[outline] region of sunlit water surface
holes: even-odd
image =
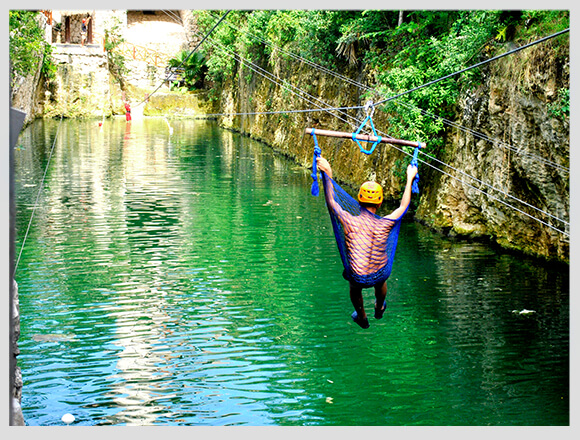
[[[352,308],[323,198],[310,196],[310,171],[293,164],[256,141],[219,129],[213,122],[173,121],[171,135],[164,119],[141,119],[128,124],[120,117],[99,127],[95,121],[64,121],[60,126],[45,183],[15,277],[19,285],[21,324],[19,364],[23,373],[23,410],[27,425],[62,425],[61,416],[71,412],[79,425],[569,425],[569,269],[499,252],[481,243],[451,242],[410,221],[403,223],[384,316],[364,331],[350,320]],[[59,122],[38,120],[21,134],[15,155],[17,206],[17,255],[20,249]],[[373,307],[372,290],[366,290],[366,307]]]

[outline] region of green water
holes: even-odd
[[[72,412],[78,425],[569,425],[569,269],[498,252],[483,244],[449,241],[408,220],[402,225],[397,256],[389,282],[386,315],[365,331],[350,320],[352,309],[323,198],[310,196],[311,171],[298,167],[256,141],[219,129],[213,122],[174,121],[172,135],[163,119],[134,120],[129,126],[121,117],[99,127],[96,121],[64,121],[60,127],[45,183],[16,273],[20,297],[21,330],[19,363],[24,381],[22,404],[27,425],[62,425],[61,415]],[[15,155],[18,255],[59,122],[39,120],[22,132]],[[365,290],[367,308],[373,305],[372,290]],[[534,310],[529,316],[512,311]]]

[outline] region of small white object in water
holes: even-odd
[[[524,315],[528,315],[536,313],[534,310],[532,310],[524,309],[520,311],[516,310],[512,310],[512,313],[517,314]]]
[[[73,423],[75,421],[75,417],[72,414],[68,413],[62,416],[61,420],[68,425],[69,424]]]

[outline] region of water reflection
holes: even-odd
[[[22,326],[20,361],[24,377],[23,408],[29,425],[58,424],[62,413],[74,413],[79,424],[290,425],[566,424],[568,420],[568,273],[560,268],[543,267],[536,261],[500,254],[482,244],[452,243],[411,222],[403,224],[389,289],[386,316],[364,333],[350,319],[351,307],[324,201],[310,196],[310,172],[293,165],[255,141],[218,129],[212,122],[174,121],[171,135],[164,120],[145,119],[127,124],[120,118],[100,126],[90,121],[68,121],[62,126],[44,190],[18,273]],[[17,155],[17,251],[20,246],[56,125],[40,121],[25,129]],[[531,316],[511,313],[522,308],[536,311]]]

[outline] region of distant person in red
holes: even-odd
[[[125,102],[126,117],[126,121],[129,122],[131,121],[131,111],[130,104],[127,102]]]

